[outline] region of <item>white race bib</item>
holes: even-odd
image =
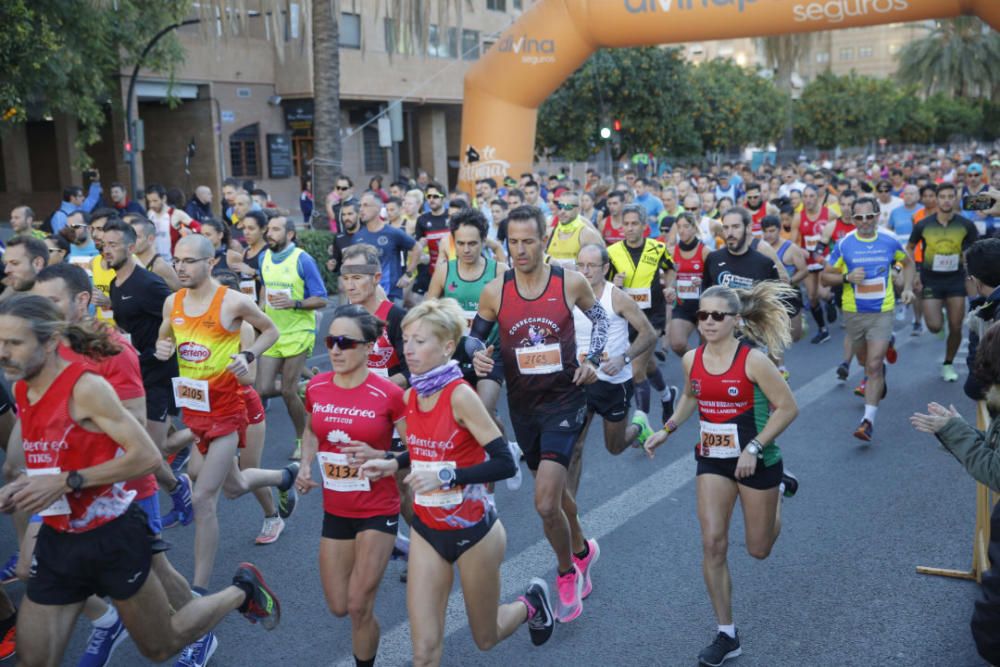
[[[709,458],[718,458],[723,459],[736,458],[741,454],[737,424],[728,423],[724,424],[718,424],[705,421],[700,421],[700,437],[699,452],[701,456]]]
[[[959,260],[960,256],[958,254],[944,255],[939,254],[934,256],[932,267],[932,270],[936,272],[953,272],[959,270]]]
[[[641,309],[647,309],[651,308],[651,290],[649,287],[643,288],[627,288],[627,287],[622,290],[631,297]]]
[[[43,517],[69,515],[71,511],[67,498],[63,495],[55,501],[48,507],[37,514]],[[29,477],[34,476],[59,474],[63,471],[58,467],[51,467],[49,468],[38,468],[34,469],[30,468],[26,469],[26,472]]]
[[[252,298],[256,299],[256,285],[255,281],[251,280],[241,280],[239,283],[240,292]]]
[[[370,479],[361,475],[360,467],[351,467],[348,463],[347,455],[341,453],[327,452],[317,452],[316,456],[322,475],[324,488],[338,492],[355,492],[360,491],[367,492],[371,490]]]
[[[876,278],[865,279],[854,286],[855,297],[858,299],[879,300],[885,299],[886,291],[886,280],[880,276]]]
[[[676,283],[676,292],[678,297],[684,300],[695,300],[699,298],[700,294],[701,279],[697,277],[682,277],[678,276]]]
[[[822,237],[821,235],[816,235],[812,236],[804,236],[805,247],[807,251],[811,252],[815,251],[819,242],[821,241]]]
[[[447,490],[438,490],[427,493],[416,493],[413,501],[418,505],[429,507],[448,507],[460,504],[463,499],[462,486],[455,486]],[[411,461],[411,468],[414,472],[427,471],[437,472],[444,468],[457,468],[454,461]]]
[[[561,356],[561,351],[559,343],[543,345],[537,345],[515,349],[518,368],[522,375],[541,375],[555,373],[561,371],[563,367]]]
[[[207,381],[184,377],[173,377],[172,382],[176,406],[202,412],[210,412],[209,389]]]

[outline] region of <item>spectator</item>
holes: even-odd
[[[67,219],[67,228],[71,231],[63,233],[71,240],[69,262],[79,264],[87,270],[93,257],[100,254],[89,232],[89,227],[91,216],[80,209],[70,214]]]
[[[352,180],[345,175],[341,175],[336,178],[334,188],[326,197],[325,207],[328,218],[330,231],[337,233],[340,228],[340,209],[343,202],[353,198],[354,190],[354,185]]]
[[[98,171],[94,169],[94,178],[89,187],[88,193],[85,197],[81,186],[72,185],[63,190],[63,200],[58,210],[53,213],[49,220],[49,225],[51,232],[57,234],[66,226],[68,215],[79,210],[88,213],[94,209],[99,201],[102,193]]]
[[[384,205],[388,200],[388,194],[382,189],[382,180],[381,176],[373,176],[369,182],[368,190],[377,196]]]
[[[968,366],[973,369],[980,338],[991,324],[1000,322],[1000,239],[991,238],[976,241],[966,253],[966,265],[972,285],[983,301],[979,307],[971,311],[967,320],[969,325]],[[964,385],[964,392],[973,400],[983,400],[987,387],[982,385],[975,373],[970,373]]]
[[[129,199],[127,190],[123,184],[117,181],[111,183],[109,190],[112,206],[119,216],[119,217],[127,213],[137,213],[145,216],[145,210],[139,203]]]
[[[312,183],[310,178],[304,178],[302,181],[302,187],[300,195],[300,210],[303,216],[303,221],[308,225],[310,222],[314,208],[314,197],[312,191]]]
[[[48,258],[47,265],[58,264],[67,260],[70,250],[70,243],[63,235],[50,234],[44,238],[44,242],[48,249]]]
[[[12,230],[15,235],[22,234],[34,236],[35,238],[42,239],[46,238],[46,234],[34,228],[34,212],[29,206],[19,206],[11,210],[10,217],[10,222]]]
[[[193,220],[200,222],[208,218],[213,217],[211,209],[212,197],[212,191],[208,186],[203,185],[196,187],[192,196],[184,208],[185,213]]]

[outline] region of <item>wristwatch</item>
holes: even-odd
[[[585,360],[588,362],[596,369],[600,368],[601,362],[601,355],[595,352],[594,354],[587,356]]]
[[[438,472],[438,478],[442,485],[442,489],[449,489],[453,484],[456,476],[455,469],[450,467],[443,467]]]
[[[627,365],[631,363],[632,361],[632,357],[627,353],[623,354],[624,362]]]
[[[302,309],[302,301],[300,300],[295,300],[293,306],[294,309]]]
[[[383,459],[388,460],[395,460],[396,456],[390,451],[386,451],[383,456]]]
[[[244,350],[239,354],[245,355],[246,359],[248,365],[253,363],[256,357],[256,356],[252,351],[248,350]]]
[[[74,492],[78,492],[81,491],[84,483],[84,477],[77,471],[69,471],[66,481],[67,486]]]
[[[752,455],[758,458],[762,457],[763,445],[756,439],[752,439],[745,449]]]

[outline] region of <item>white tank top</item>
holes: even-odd
[[[608,335],[604,353],[604,359],[624,355],[629,347],[629,338],[628,323],[626,319],[616,314],[612,305],[612,295],[613,283],[606,282],[599,302],[607,314],[609,321]],[[590,345],[592,326],[590,319],[578,308],[574,308],[573,312],[577,352],[581,359],[585,357]],[[619,384],[625,382],[633,377],[631,362],[624,366],[618,374],[611,377],[598,368],[597,373],[599,379],[614,384]]]
[[[156,252],[167,260],[171,259],[170,213],[172,208],[164,206],[160,214],[148,209],[147,214],[150,221],[154,224],[156,232],[155,243]]]

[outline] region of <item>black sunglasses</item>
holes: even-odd
[[[726,316],[736,316],[737,313],[713,311],[708,311],[698,310],[697,313],[698,320],[703,322],[708,320],[710,316],[714,321],[719,322],[723,321]]]
[[[332,350],[335,345],[341,350],[353,350],[359,345],[364,345],[366,341],[354,339],[347,336],[337,336],[327,335],[325,338],[325,344],[328,349]]]

